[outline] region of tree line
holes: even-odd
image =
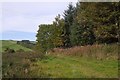
[[[43,52],[45,52],[48,50],[58,47],[67,48],[75,46],[80,46],[98,44],[105,43],[109,44],[111,43],[118,42],[119,34],[120,30],[119,29],[120,15],[119,6],[120,8],[119,2],[99,2],[101,3],[95,2],[77,2],[76,5],[77,6],[73,6],[71,2],[68,6],[68,9],[65,10],[62,17],[58,14],[59,15],[55,17],[55,19],[52,24],[43,24],[39,25],[39,29],[36,36],[37,37],[36,50]]]

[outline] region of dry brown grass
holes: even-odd
[[[116,44],[109,44],[105,45],[103,44],[99,45],[95,44],[95,45],[80,46],[77,46],[70,48],[65,49],[61,48],[55,48],[48,53],[53,54],[57,55],[55,54],[59,55],[58,54],[68,55],[71,56],[69,55],[74,56],[87,57],[91,58],[102,59],[100,60],[105,59],[117,59],[118,57],[118,45]]]

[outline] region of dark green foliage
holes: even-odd
[[[51,25],[40,25],[37,36],[37,45],[38,51],[45,52],[52,49],[53,48],[59,47],[68,48],[74,46],[93,45],[91,44],[98,43],[105,43],[109,44],[110,43],[114,43],[118,42],[119,34],[118,35],[119,29],[119,19],[120,13],[119,8],[120,6],[118,2],[109,2],[103,3],[105,2],[100,3],[96,2],[77,2],[76,7],[75,7],[70,3],[67,10],[64,11],[64,15],[62,20],[60,17],[60,15],[57,16]]]
[[[93,30],[94,27],[93,22],[91,19],[91,15],[87,12],[89,12],[88,5],[88,3],[77,3],[74,14],[74,19],[71,29],[71,42],[74,46],[77,45],[77,46],[80,45],[85,45],[90,44],[90,45],[94,43],[95,41],[95,36]]]
[[[71,41],[73,45],[83,45],[92,44],[96,42],[99,43],[109,43],[118,42],[118,27],[119,23],[118,22],[120,14],[119,9],[118,11],[118,7],[120,7],[118,4],[119,3],[109,3],[111,2],[103,3],[91,3],[89,2],[83,3],[78,2],[76,6],[76,9],[74,13],[75,15],[74,14],[74,19],[73,24],[71,30]]]
[[[93,13],[96,14],[95,18],[96,16],[95,23],[99,24],[97,26],[96,24],[96,29],[95,33],[97,41],[100,43],[108,43],[117,42],[118,40],[118,19],[120,15],[120,13],[118,9],[118,7],[120,7],[118,4],[119,3],[98,3],[100,4],[96,3],[97,8],[96,11],[98,13]]]
[[[64,15],[64,19],[65,23],[63,31],[64,31],[63,36],[64,43],[64,47],[70,47],[71,45],[70,37],[71,31],[71,26],[73,23],[73,18],[74,12],[74,8],[72,4],[69,4],[68,8],[69,9],[65,10]]]

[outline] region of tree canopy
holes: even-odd
[[[75,7],[74,7],[71,2],[68,6],[68,9],[65,10],[63,14],[64,14],[62,19],[60,15],[59,15],[55,17],[55,19],[52,24],[44,24],[39,25],[39,29],[36,38],[37,36],[37,42],[36,47],[37,47],[39,51],[43,52],[47,52],[46,51],[57,47],[68,48],[74,46],[88,45],[104,43],[110,44],[108,43],[118,42],[119,34],[118,35],[119,29],[119,23],[120,15],[119,6],[120,8],[119,2],[100,2],[102,3],[94,2],[77,2]]]

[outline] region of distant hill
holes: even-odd
[[[7,48],[14,49],[15,51],[21,49],[23,49],[25,51],[33,51],[30,49],[17,44],[17,41],[9,40],[0,40],[0,52],[2,52]],[[2,50],[1,51],[1,49],[2,49]]]
[[[35,41],[25,40],[20,40],[22,41],[17,41],[17,44],[20,45],[21,45],[27,48],[33,49],[36,43]]]

